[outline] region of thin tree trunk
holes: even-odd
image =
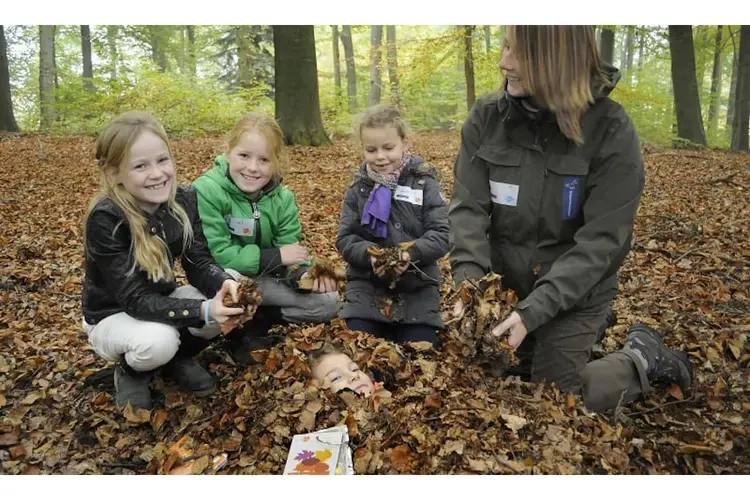
[[[40,128],[44,131],[48,130],[52,125],[55,120],[55,97],[54,93],[55,89],[55,67],[54,60],[55,26],[49,25],[40,25],[39,30],[40,56],[39,78],[40,92]]]
[[[388,71],[390,84],[391,97],[391,101],[396,107],[400,107],[400,86],[398,72],[398,63],[396,39],[396,29],[395,25],[387,25],[386,30],[387,56]]]
[[[237,83],[240,88],[250,88],[252,81],[252,69],[250,49],[250,31],[248,25],[238,25],[235,31],[235,38],[237,47],[238,65],[238,74]]]
[[[52,25],[52,36],[53,40],[52,49],[52,59],[54,78],[54,86],[55,90],[59,89],[59,75],[57,69],[56,47],[56,43],[57,25]]]
[[[645,28],[641,28],[639,31],[639,41],[638,64],[638,72],[642,71],[643,67],[644,60],[645,42],[646,37]]]
[[[675,107],[677,118],[678,136],[695,144],[706,145],[706,140],[703,126],[697,82],[692,27],[688,25],[669,25],[669,42],[671,58],[671,69]]]
[[[184,75],[186,72],[186,49],[185,30],[185,26],[179,26],[179,49],[178,64],[180,73]]]
[[[491,49],[491,26],[489,25],[484,25],[483,28],[486,54],[489,54]]]
[[[317,67],[314,32],[314,26],[274,25],[272,29],[274,38],[275,96],[275,116],[283,132],[287,144],[310,145],[314,146],[331,144],[322,122],[319,100]]]
[[[626,61],[626,76],[628,84],[632,86],[632,73],[634,53],[634,26],[630,25],[628,27],[626,39],[627,54]]]
[[[164,31],[165,27],[161,26],[149,26],[150,43],[152,51],[152,60],[157,65],[159,72],[164,73],[167,69],[167,64]]]
[[[729,33],[732,40],[733,49],[732,70],[730,81],[730,89],[728,105],[726,126],[729,131],[729,138],[731,139],[735,110],[735,105],[737,85],[738,67],[738,47],[731,26],[728,26]]]
[[[614,30],[608,27],[603,27],[602,30],[600,55],[602,60],[610,64],[613,64],[614,50]]]
[[[370,89],[368,99],[368,106],[373,106],[379,104],[381,100],[382,83],[381,72],[382,48],[382,25],[371,25],[371,47],[370,70]]]
[[[117,41],[118,25],[107,25],[107,43],[109,52],[110,66],[110,80],[114,82],[117,78],[117,64],[118,60]]]
[[[92,91],[94,90],[93,80],[93,73],[91,49],[91,44],[90,29],[88,25],[80,25],[81,34],[82,54],[82,60],[84,85],[87,90]]]
[[[0,131],[17,132],[19,129],[14,116],[9,71],[9,63],[7,55],[7,46],[4,31],[4,26],[0,25]]]
[[[196,65],[197,57],[196,59],[195,36],[195,26],[191,25],[186,25],[187,37],[187,46],[186,63],[188,74],[194,77],[196,76]]]
[[[350,25],[342,25],[341,40],[343,45],[345,58],[347,79],[347,93],[350,113],[354,113],[357,108],[357,96],[356,73],[356,67],[354,58],[353,45]]]
[[[339,34],[338,25],[332,25],[332,34],[333,54],[334,76],[335,86],[338,95],[341,91],[341,68],[340,64],[339,41]]]
[[[464,70],[466,86],[466,95],[467,109],[470,111],[473,107],[476,99],[475,92],[475,82],[473,56],[473,25],[466,25],[464,28]]]
[[[718,111],[720,103],[722,67],[722,45],[723,25],[718,25],[716,33],[713,65],[711,82],[710,99],[708,118],[708,137],[710,142],[715,141],[718,124]]]
[[[733,121],[733,125],[731,147],[735,150],[750,151],[750,25],[742,25],[740,28],[740,37],[738,61],[738,67],[737,88],[735,96],[735,115]]]

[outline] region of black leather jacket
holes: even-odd
[[[151,281],[144,270],[137,268],[132,274],[128,274],[133,262],[129,224],[122,210],[108,198],[101,198],[86,220],[86,244],[85,277],[82,300],[84,318],[88,324],[94,324],[113,314],[124,312],[139,320],[160,322],[178,327],[203,326],[203,321],[200,312],[201,300],[168,297],[178,285],[174,280]],[[182,224],[168,210],[165,203],[152,215],[147,214],[148,231],[155,237],[164,239],[169,249],[170,264],[174,265],[174,259],[179,256],[189,282],[207,297],[213,297],[225,280],[233,278],[217,266],[209,251],[198,212],[196,192],[189,186],[177,186],[176,200],[185,210],[192,224],[194,235],[193,241],[183,254]]]

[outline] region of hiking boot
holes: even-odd
[[[658,332],[644,324],[635,324],[630,330],[623,350],[633,352],[644,367],[649,382],[660,382],[670,384],[678,384],[683,391],[692,385],[692,367],[688,357],[685,353],[666,347],[663,341],[663,336]]]
[[[198,396],[206,396],[215,392],[216,388],[213,378],[208,371],[203,368],[194,358],[186,357],[175,357],[161,369],[162,375],[177,382],[184,391],[193,393]]]
[[[617,316],[615,312],[611,306],[608,306],[604,320],[604,321],[597,333],[596,343],[600,343],[603,341],[607,329],[617,324]]]
[[[274,345],[275,339],[267,335],[263,335],[262,332],[255,332],[251,330],[242,330],[232,334],[232,337],[227,339],[227,348],[232,359],[239,365],[250,365],[259,363],[253,359],[250,353],[252,351],[268,349]]]
[[[145,409],[150,410],[152,406],[150,387],[153,371],[143,372],[138,372],[132,369],[124,360],[124,355],[114,369],[114,383],[116,394],[116,403],[118,407],[125,407],[129,402],[134,409]]]

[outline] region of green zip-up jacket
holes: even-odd
[[[249,276],[256,276],[280,265],[279,251],[265,251],[300,242],[301,228],[298,209],[293,192],[281,185],[279,181],[271,180],[256,201],[240,190],[228,175],[228,164],[224,155],[215,158],[215,166],[192,183],[198,194],[198,208],[208,246],[216,262],[224,269],[230,268]]]
[[[634,219],[644,187],[644,169],[639,140],[634,125],[620,105],[607,97],[614,84],[598,84],[594,89],[595,102],[582,118],[583,144],[579,146],[562,135],[551,112],[533,113],[519,101],[511,102],[502,93],[485,96],[477,101],[462,129],[460,151],[454,166],[454,190],[449,208],[451,263],[454,280],[476,279],[491,271],[501,274],[505,285],[516,290],[520,300],[516,307],[529,333],[562,313],[608,302],[616,295],[617,273],[630,249]]]

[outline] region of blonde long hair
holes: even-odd
[[[228,155],[238,144],[243,133],[248,132],[256,132],[265,138],[267,145],[273,180],[280,181],[287,162],[286,152],[284,146],[284,137],[279,125],[274,119],[262,113],[253,112],[242,117],[228,134],[226,140],[226,154]]]
[[[160,236],[149,234],[146,219],[133,197],[118,180],[129,164],[129,158],[132,145],[143,132],[151,132],[164,141],[172,159],[172,151],[165,130],[150,113],[139,111],[131,111],[122,114],[116,118],[99,134],[96,144],[96,157],[100,178],[100,188],[88,207],[84,219],[84,247],[86,240],[86,222],[96,204],[103,198],[109,198],[124,212],[131,234],[131,253],[134,257],[132,266],[127,274],[132,274],[138,268],[145,271],[149,279],[154,282],[173,279],[174,275],[170,262],[167,243]],[[175,200],[177,182],[173,181],[167,206],[169,211],[181,222],[183,229],[183,251],[192,244],[193,229],[186,212]]]
[[[520,25],[508,27],[507,41],[519,64],[519,72],[526,88],[538,103],[555,114],[559,128],[564,135],[578,144],[583,144],[583,136],[581,128],[581,119],[583,115],[594,102],[591,86],[593,81],[609,81],[601,68],[594,26],[586,25]]]

